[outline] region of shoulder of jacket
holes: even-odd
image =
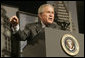
[[[26,28],[33,27],[37,25],[38,25],[37,21],[36,23],[30,23],[25,26]]]

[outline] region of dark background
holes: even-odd
[[[7,5],[13,6],[14,7],[18,7],[20,11],[22,11],[32,13],[37,15],[38,10],[39,6],[46,3],[46,1],[28,1],[30,2],[26,1],[16,1],[18,2],[14,1],[3,1],[0,3]],[[77,1],[76,5],[77,3],[77,11],[78,23],[79,29],[79,33],[83,33],[84,35],[84,1]]]
[[[37,14],[39,6],[46,3],[46,1],[41,1],[43,2],[39,1],[16,1],[18,2],[14,1],[2,1],[2,4],[9,5],[14,7],[18,7],[20,11],[29,12],[30,13]]]
[[[84,1],[77,1],[77,13],[78,17],[77,15],[78,19],[79,32],[84,34]]]

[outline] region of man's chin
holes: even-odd
[[[52,21],[47,22],[50,24],[51,24],[54,22]]]

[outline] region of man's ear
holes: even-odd
[[[38,15],[41,20],[41,14],[38,14]]]

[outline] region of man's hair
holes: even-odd
[[[38,10],[38,14],[42,13],[44,8],[44,7],[49,6],[53,8],[54,10],[54,7],[50,4],[44,4],[40,6]]]

